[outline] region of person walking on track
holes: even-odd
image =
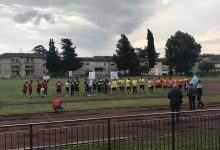
[[[188,89],[187,94],[189,101],[189,110],[195,110],[195,99],[197,94],[197,90],[196,86],[195,86],[191,83],[190,82]]]
[[[182,101],[183,96],[182,91],[178,89],[178,85],[176,84],[174,84],[172,89],[168,94],[168,99],[170,100],[171,112],[176,112],[176,117],[178,122],[179,121],[180,113],[181,103],[182,105],[183,99]]]
[[[200,108],[200,107],[204,107],[204,104],[201,100],[201,99],[203,88],[202,84],[200,80],[198,80],[197,89],[197,99],[198,103],[197,107]]]

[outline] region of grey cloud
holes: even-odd
[[[14,21],[18,22],[19,23],[26,23],[30,21],[34,21],[32,22],[36,25],[40,24],[41,20],[44,19],[48,22],[50,23],[54,23],[54,18],[51,14],[42,12],[35,10],[30,10],[32,11],[27,11],[23,13],[20,13],[14,16]]]
[[[159,0],[73,0],[16,0],[3,0],[5,4],[15,3],[21,5],[26,9],[33,9],[36,11],[26,11],[23,13],[17,14],[14,18],[15,22],[24,23],[31,21],[35,24],[39,24],[42,19],[49,20],[49,22],[56,22],[55,26],[52,26],[44,32],[40,27],[36,29],[39,33],[43,35],[47,33],[53,33],[52,37],[53,36],[58,37],[66,37],[71,38],[78,48],[85,49],[96,55],[115,52],[115,46],[117,41],[115,41],[115,37],[121,33],[128,34],[132,34],[140,26],[151,17],[153,16],[157,8],[157,4],[159,3]],[[66,18],[62,16],[71,17],[76,16],[93,24],[92,26],[83,24],[76,21],[64,22],[60,18]],[[55,17],[47,13],[40,12],[35,10],[43,10],[45,9],[49,10]]]
[[[11,3],[15,2],[20,5],[25,6],[28,8],[32,7],[35,8],[53,8],[61,10],[63,14],[71,16],[80,16],[86,19],[102,28],[105,28],[113,32],[118,34],[123,33],[127,34],[131,33],[145,21],[154,14],[156,9],[156,5],[159,0],[73,0],[75,1],[69,0],[56,1],[46,0],[6,0],[2,0],[6,3]],[[24,21],[24,22],[33,18],[29,17],[28,14],[32,15],[31,12],[27,12],[27,14],[19,14],[14,18],[20,22]],[[39,19],[47,18],[40,15]],[[49,18],[47,19],[51,21],[53,19]],[[39,22],[35,17],[37,23]],[[57,12],[52,12],[55,13]]]

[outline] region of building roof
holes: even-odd
[[[83,60],[81,61],[105,61],[106,62],[113,61],[113,57],[111,56],[96,56],[92,57],[81,57],[79,58]]]
[[[113,61],[113,56],[96,56],[92,57],[79,57],[83,60],[81,61],[105,61],[106,62]],[[148,58],[139,58],[140,63],[141,62],[145,62],[148,61]]]
[[[29,57],[34,58],[45,58],[45,56],[37,53],[3,53],[5,54],[0,55],[1,58],[6,58],[19,57],[24,58],[25,57],[26,58],[28,57],[31,58]]]

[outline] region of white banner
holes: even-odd
[[[89,72],[89,78],[90,80],[94,80],[95,78],[95,72]]]
[[[51,78],[48,76],[43,76],[43,80],[49,81],[48,80]]]
[[[151,68],[151,75],[158,75],[158,69],[154,68]]]
[[[118,79],[118,72],[116,71],[112,72],[111,73],[111,79]]]
[[[69,71],[69,77],[73,77],[73,71]]]

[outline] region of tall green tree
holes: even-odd
[[[137,56],[135,52],[135,50],[130,43],[127,37],[123,34],[121,34],[121,37],[118,42],[116,46],[117,47],[116,52],[117,53],[113,55],[113,60],[116,64],[118,69],[124,71],[125,74],[127,69],[128,71],[129,69],[129,73],[134,74],[137,69],[139,66],[139,62]]]
[[[46,57],[47,62],[46,65],[49,72],[53,75],[60,75],[61,67],[62,69],[61,63],[61,59],[58,49],[56,49],[55,44],[52,38],[51,40],[50,38],[49,43],[49,50],[47,54],[47,59]]]
[[[175,67],[176,72],[182,74],[182,73],[189,74],[192,68],[197,60],[198,56],[201,51],[201,45],[196,42],[193,36],[192,36],[187,33],[181,32],[182,31],[177,31],[176,33],[167,40],[165,47],[165,55],[167,64],[169,67],[170,68],[174,69]]]
[[[147,58],[147,54],[148,55],[146,50],[141,48],[135,48],[135,51],[139,59],[140,58]]]
[[[208,73],[212,70],[213,70],[215,66],[214,65],[212,62],[206,61],[204,61],[199,64],[199,68],[202,72],[207,73]]]
[[[62,38],[61,41],[61,49],[63,50],[61,54],[62,54],[62,63],[64,71],[74,71],[80,68],[81,66],[80,59],[76,56],[78,56],[75,50],[76,48],[77,47],[73,47],[73,45],[71,39],[66,38]]]
[[[37,45],[39,46],[35,46],[32,50],[33,52],[46,56],[48,51],[45,49],[43,45]]]
[[[148,44],[146,49],[148,58],[149,66],[149,68],[154,68],[155,64],[155,61],[158,55],[156,52],[154,44],[154,39],[153,34],[148,28],[147,36]]]

